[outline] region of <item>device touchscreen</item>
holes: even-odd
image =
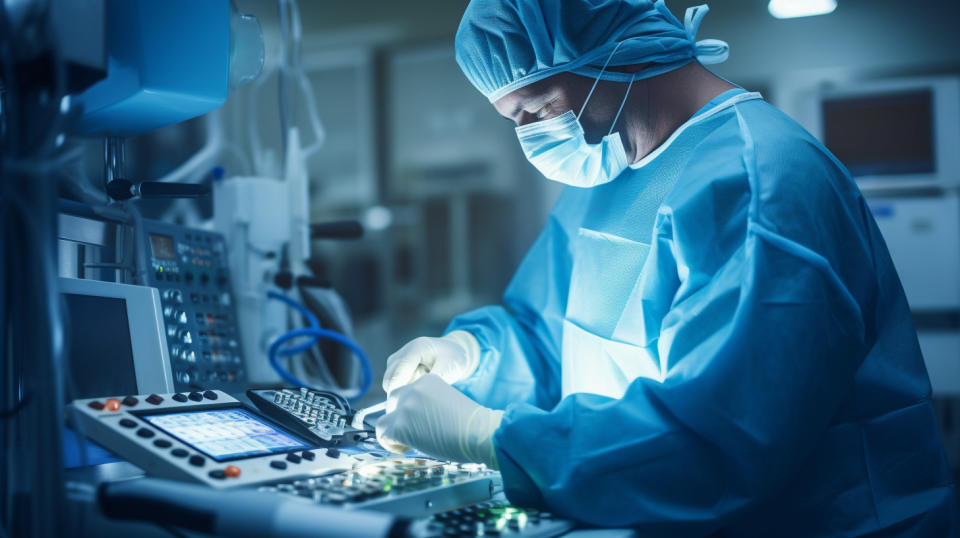
[[[303,441],[281,430],[247,410],[242,408],[223,409],[142,415],[141,418],[217,461],[236,459],[309,448]]]

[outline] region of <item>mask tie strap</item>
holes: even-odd
[[[598,84],[601,77],[602,77],[603,73],[620,47],[625,41],[620,41],[616,46],[607,59],[602,68],[585,100],[585,101],[576,117],[578,121]]]
[[[626,103],[629,96],[629,92],[635,79],[635,73],[631,78],[627,88],[623,99],[611,126],[607,136],[613,133],[616,124]]]
[[[702,20],[709,11],[709,7],[705,4],[688,8],[685,14],[684,26],[688,39],[694,44],[694,55],[702,64],[716,64],[724,62],[729,56],[729,46],[726,42],[716,39],[705,39],[700,41],[696,41],[696,35]]]

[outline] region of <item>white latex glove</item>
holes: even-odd
[[[473,374],[479,363],[481,351],[475,337],[467,331],[459,330],[451,332],[440,338],[423,337],[412,340],[388,358],[382,385],[388,396],[396,389],[413,382],[428,373],[437,375],[450,385]]]
[[[381,445],[389,451],[403,453],[413,447],[426,454],[441,459],[454,461],[483,463],[494,469],[498,468],[492,437],[502,420],[503,411],[489,409],[479,405],[435,375],[425,375],[413,383],[396,389],[388,399],[388,413],[379,419],[377,426],[377,437]]]

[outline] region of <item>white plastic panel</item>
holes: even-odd
[[[918,335],[921,348],[933,389],[934,394],[940,396],[960,396],[960,332],[920,332]]]
[[[960,201],[954,194],[939,197],[870,199],[869,204],[887,245],[899,274],[912,310],[935,310],[960,308]]]

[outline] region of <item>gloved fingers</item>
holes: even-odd
[[[389,413],[379,419],[377,425],[376,430],[377,440],[382,447],[392,453],[405,453],[411,451],[410,447],[401,443],[390,437],[392,431],[394,427],[396,417]]]
[[[452,384],[466,377],[470,372],[465,371],[467,359],[463,346],[453,341],[442,338],[429,340],[431,352],[426,355],[432,360],[428,361],[426,356],[423,361],[429,368],[429,373],[437,375],[448,384]]]
[[[410,379],[406,384],[407,385],[411,384],[418,380],[422,377],[431,373],[430,369],[422,363],[418,365]]]
[[[437,376],[446,383],[451,385],[464,378],[463,365],[456,361],[450,360],[438,360],[435,366],[429,373]]]
[[[422,343],[419,339],[415,339],[404,346],[387,359],[387,366],[384,375],[382,384],[384,391],[388,394],[397,387],[405,385],[411,382],[416,372],[417,368],[421,365],[422,347]]]

